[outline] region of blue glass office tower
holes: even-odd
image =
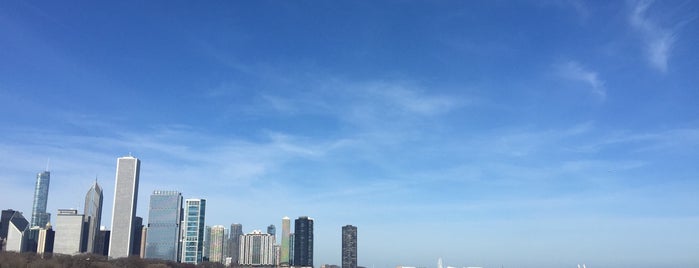
[[[182,220],[182,206],[183,198],[181,193],[176,191],[161,191],[157,190],[152,193],[150,199],[145,258],[177,261],[178,257],[178,248],[180,237],[180,224]]]
[[[181,262],[183,263],[198,264],[202,262],[203,248],[203,242],[205,226],[205,217],[206,199],[186,199],[185,201],[183,230],[182,245],[182,253]]]
[[[50,220],[50,214],[46,212],[50,179],[50,171],[44,171],[37,174],[35,188],[33,204],[32,211],[31,222],[30,226],[34,226],[45,227]]]

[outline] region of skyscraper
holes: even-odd
[[[26,240],[25,232],[29,229],[29,223],[23,216],[21,212],[12,210],[3,210],[3,217],[3,221],[7,220],[2,226],[5,237],[5,245],[3,250],[8,251],[22,252],[25,248]]]
[[[279,265],[284,266],[288,266],[292,263],[289,263],[289,236],[291,232],[291,222],[288,217],[284,217],[283,219],[282,217],[282,244],[280,248],[279,259]]]
[[[252,233],[241,236],[241,240],[240,244],[241,250],[241,254],[239,257],[239,265],[262,266],[270,266],[275,265],[275,257],[274,248],[275,244],[273,235],[263,233],[259,230],[254,230]]]
[[[225,226],[220,225],[216,225],[211,227],[209,239],[209,261],[212,262],[223,263],[225,253],[224,249],[226,249],[225,243],[227,243]]]
[[[114,198],[110,239],[109,248],[109,258],[119,258],[128,257],[133,247],[134,229],[134,223],[137,206],[138,191],[140,167],[140,160],[131,156],[118,158],[115,183],[115,193]]]
[[[35,226],[44,227],[50,220],[50,214],[46,212],[50,179],[50,171],[44,171],[37,174],[35,188],[32,211],[31,222],[30,226]]]
[[[267,234],[269,234],[273,236],[277,235],[276,234],[276,229],[275,225],[272,224],[267,227]]]
[[[294,253],[294,266],[299,267],[313,267],[313,219],[305,216],[302,216],[295,220],[295,224]]]
[[[229,255],[232,259],[232,264],[238,264],[239,257],[240,253],[239,251],[240,247],[240,236],[243,235],[242,226],[243,225],[236,223],[231,224],[230,230],[229,247],[228,246]]]
[[[84,211],[85,219],[89,221],[88,224],[87,237],[86,252],[91,253],[96,253],[95,248],[95,240],[99,234],[101,222],[101,218],[103,201],[103,193],[101,188],[95,179],[94,183],[91,187],[86,194]]]
[[[39,232],[37,244],[37,254],[42,255],[46,253],[53,253],[53,250],[55,234],[50,223],[47,223],[46,227],[40,230]]]
[[[101,225],[98,237],[96,238],[95,245],[95,253],[99,255],[106,256],[108,255],[109,243],[110,245],[109,240],[111,236],[111,231],[106,229],[103,225],[102,227]]]
[[[289,244],[290,234],[290,219],[287,217],[282,217],[282,232],[280,252],[280,266],[289,266],[290,264],[289,255],[290,257],[290,248]]]
[[[150,201],[148,223],[148,234],[146,240],[146,249],[145,258],[177,261],[178,257],[178,245],[180,237],[180,224],[182,220],[182,205],[183,199],[181,193],[176,191],[160,191],[156,190],[151,194]]]
[[[142,242],[144,225],[143,224],[143,218],[141,217],[136,216],[134,219],[133,228],[134,228],[133,233],[133,239],[132,237],[133,242],[130,254],[131,256],[135,255],[136,256],[140,256]]]
[[[357,226],[347,225],[342,227],[342,268],[357,268]]]
[[[78,211],[74,209],[59,209],[56,218],[55,229],[56,227],[55,235],[53,253],[73,255],[81,253],[85,248],[84,242],[86,242],[85,235],[89,232],[85,232],[86,227],[90,224],[84,220],[85,218],[83,214],[78,214]]]
[[[289,256],[290,256],[289,260],[289,264],[290,266],[294,266],[295,265],[294,262],[295,251],[294,247],[295,243],[295,235],[294,233],[290,233],[289,240]]]
[[[205,226],[203,242],[203,253],[202,257],[203,261],[209,261],[209,243],[211,239],[211,226]]]
[[[182,245],[182,253],[181,262],[184,263],[197,264],[202,262],[203,248],[203,241],[205,225],[205,219],[206,199],[186,199],[185,201],[183,230]]]

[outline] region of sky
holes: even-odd
[[[280,233],[281,217],[311,216],[315,221],[315,265],[340,264],[341,227],[350,223],[358,227],[358,263],[369,268],[391,268],[398,265],[434,268],[440,256],[447,267],[572,267],[584,263],[589,267],[699,267],[699,86],[699,1],[240,1],[5,1],[0,2],[0,207],[31,213],[35,174],[49,167],[51,179],[48,207],[54,218],[58,208],[83,208],[85,195],[95,179],[104,189],[103,225],[111,227],[116,158],[130,154],[142,160],[137,215],[147,220],[149,196],[155,190],[179,190],[187,198],[207,198],[206,225],[241,223],[245,233],[275,224]]]

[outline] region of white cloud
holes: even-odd
[[[606,98],[606,94],[605,83],[599,76],[597,72],[590,70],[584,67],[576,61],[569,61],[562,64],[556,65],[557,72],[561,77],[569,80],[574,81],[585,83],[589,87],[593,94],[594,94],[602,99]]]
[[[642,1],[636,1],[633,6],[629,18],[629,22],[632,27],[641,34],[644,44],[647,59],[652,67],[662,72],[666,72],[668,68],[668,63],[671,51],[677,38],[675,31],[660,26],[647,15],[647,11],[653,1],[644,0]]]

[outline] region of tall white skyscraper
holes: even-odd
[[[205,226],[205,219],[206,199],[185,199],[184,217],[182,239],[182,253],[181,262],[183,263],[198,264],[202,262],[203,248],[203,242]]]
[[[140,164],[140,160],[131,156],[118,158],[115,183],[115,190],[113,207],[111,231],[109,247],[109,258],[121,258],[129,256],[133,247],[134,230],[133,226],[137,207],[138,188],[139,182]]]

